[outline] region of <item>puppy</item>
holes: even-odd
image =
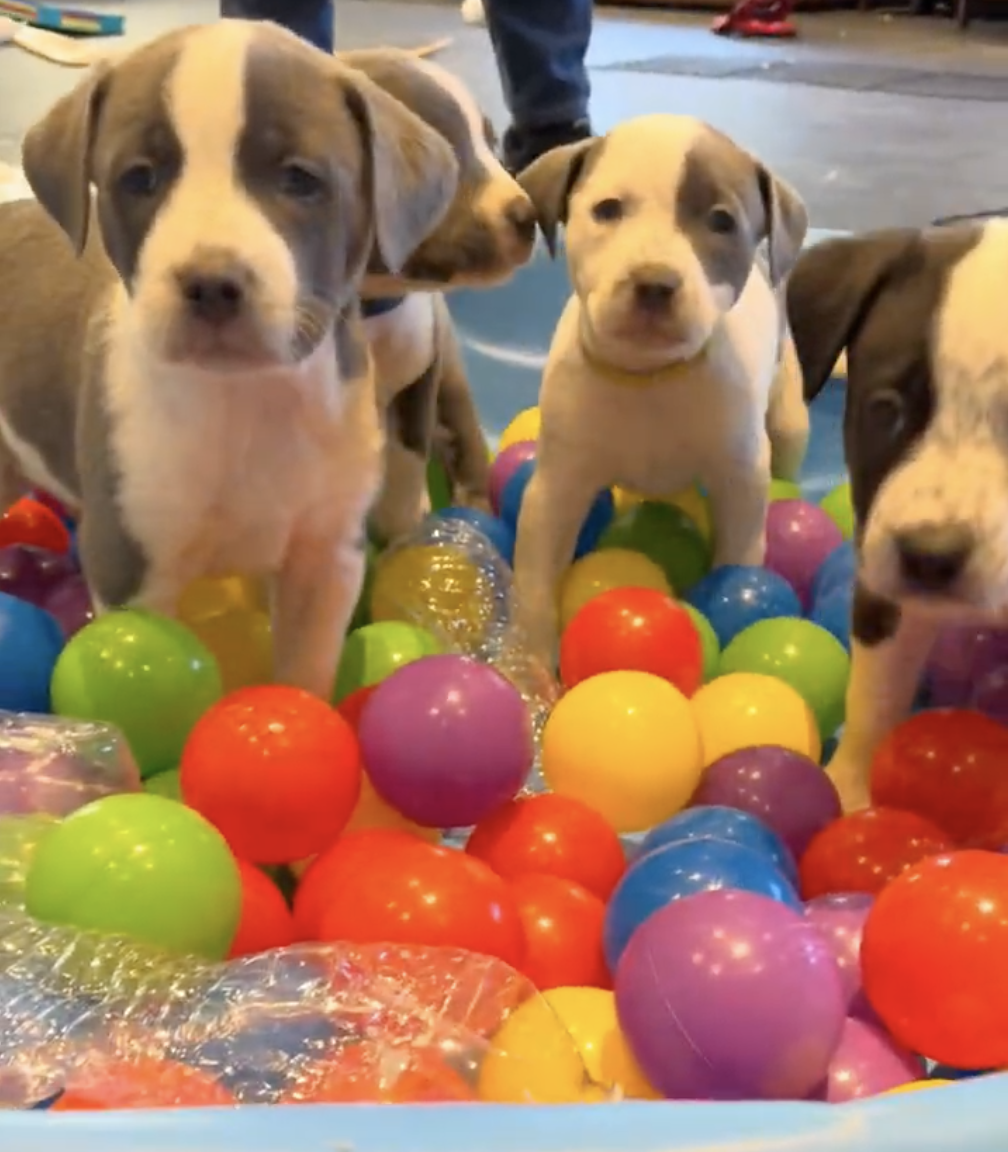
[[[937,630],[944,621],[1003,621],[1008,612],[1008,333],[1003,314],[1008,281],[1008,221],[996,220],[924,230],[895,230],[827,241],[808,250],[797,263],[787,290],[787,308],[809,400],[820,392],[841,349],[848,353],[844,441],[856,518],[857,578],[852,623],[852,663],[844,731],[828,770],[848,811],[869,804],[869,771],[876,746],[910,711]]]
[[[800,378],[786,331],[780,288],[805,238],[808,216],[796,193],[725,136],[693,118],[660,114],[627,121],[605,137],[553,150],[521,174],[551,246],[560,223],[566,224],[566,253],[574,290],[554,335],[540,394],[541,426],[536,468],[522,504],[516,550],[516,591],[529,642],[546,659],[555,646],[557,584],[573,556],[578,532],[598,492],[615,484],[656,496],[699,481],[710,498],[718,564],[760,564],[765,550],[765,522],[771,473],[791,477],[799,470],[809,434]],[[757,249],[766,242],[767,262],[757,259]]]
[[[171,615],[182,590],[196,577],[239,572],[271,578],[276,678],[329,698],[344,633],[362,584],[362,527],[381,483],[383,438],[356,294],[373,249],[395,270],[440,220],[455,197],[458,166],[445,140],[368,79],[269,23],[224,21],[170,33],[94,70],[29,133],[22,148],[24,173],[37,198],[0,207],[0,503],[7,504],[29,483],[43,487],[81,511],[80,552],[86,578],[99,608],[134,604]]]
[[[536,237],[536,213],[529,197],[497,159],[492,128],[466,87],[442,66],[398,49],[368,49],[337,54],[337,58],[362,72],[415,113],[451,146],[459,166],[458,188],[449,211],[406,261],[400,274],[391,275],[376,251],[362,290],[365,325],[375,362],[378,393],[388,432],[386,480],[371,519],[375,534],[389,541],[412,531],[428,511],[427,464],[431,454],[442,457],[455,503],[483,506],[488,504],[489,451],[474,405],[460,349],[442,291],[460,286],[485,287],[503,282],[531,257]]]

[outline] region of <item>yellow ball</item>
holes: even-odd
[[[953,1085],[954,1081],[943,1079],[934,1079],[932,1080],[921,1080],[908,1083],[882,1093],[882,1095],[886,1095],[903,1094],[931,1088]]]
[[[784,747],[807,756],[818,762],[821,754],[821,741],[815,717],[801,695],[786,683],[773,677],[751,673],[731,673],[700,687],[690,701],[703,746],[703,762],[705,766],[734,751],[757,746],[775,745]]]
[[[619,1025],[613,992],[593,987],[558,987],[544,993],[544,998],[567,1029],[576,1044],[587,1071],[592,1080],[625,1099],[657,1100],[663,1098],[645,1077],[630,1049]]]
[[[198,621],[233,610],[268,611],[268,600],[264,582],[241,576],[197,579],[187,586],[180,599],[178,607],[178,618],[191,628]]]
[[[686,805],[696,788],[703,766],[700,735],[689,701],[677,688],[658,676],[634,670],[598,674],[574,686],[558,701],[543,730],[542,773],[551,791],[578,799],[595,809],[621,834],[647,830],[676,814]]]
[[[357,804],[342,834],[355,831],[369,829],[388,829],[402,831],[414,834],[432,843],[440,841],[440,830],[423,827],[414,823],[384,801],[374,788],[365,772],[361,779],[361,790]]]
[[[612,548],[590,553],[578,560],[568,569],[561,584],[559,604],[561,627],[565,628],[581,608],[597,595],[616,588],[633,587],[653,589],[671,597],[673,592],[661,568],[645,555],[628,549]]]
[[[554,1105],[592,1102],[605,1098],[606,1093],[590,1080],[576,1042],[544,997],[536,994],[513,1011],[491,1040],[490,1048],[481,1065],[477,1085],[478,1097],[485,1102],[507,1104],[529,1103]]]
[[[269,683],[273,674],[273,652],[270,620],[263,611],[236,608],[218,614],[191,621],[189,627],[214,655],[218,663],[224,692],[228,693],[244,687]]]
[[[537,406],[524,410],[515,417],[503,432],[498,443],[498,455],[511,445],[522,441],[537,440],[540,432],[541,420],[540,410]]]

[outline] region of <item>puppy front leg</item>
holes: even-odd
[[[771,447],[771,472],[774,477],[793,481],[797,479],[806,455],[810,431],[809,413],[804,400],[802,374],[792,339],[787,335],[783,343],[780,361],[770,395],[767,417],[767,430]]]
[[[327,701],[331,698],[344,639],[363,584],[365,563],[362,540],[346,543],[352,536],[334,539],[302,536],[293,540],[274,584],[272,603],[275,678],[277,682],[302,688]]]
[[[766,519],[769,500],[770,470],[770,451],[768,439],[761,429],[762,444],[755,457],[747,461],[729,461],[706,479],[716,544],[714,562],[715,567],[730,565],[760,566],[764,560],[766,544]]]
[[[870,768],[878,745],[911,711],[925,663],[935,640],[937,625],[929,618],[902,610],[896,605],[873,596],[860,587],[856,590],[852,621],[851,672],[847,693],[845,725],[837,748],[826,771],[837,787],[845,812],[856,810],[870,805]]]

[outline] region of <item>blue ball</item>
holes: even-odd
[[[810,617],[813,622],[829,632],[849,651],[850,647],[850,634],[854,589],[853,584],[834,586],[823,595],[814,600]]]
[[[596,498],[586,517],[578,537],[575,550],[575,559],[592,551],[613,519],[615,508],[612,492],[603,489]],[[536,462],[530,459],[519,466],[504,487],[500,499],[500,517],[512,531],[516,533],[522,503],[526,489],[535,469]]]
[[[0,709],[17,712],[46,713],[50,712],[50,683],[55,665],[64,645],[64,638],[60,627],[54,617],[40,608],[4,593],[0,593]]]
[[[853,542],[848,540],[836,547],[821,564],[813,579],[810,589],[810,599],[812,603],[840,587],[853,586],[857,563]]]
[[[619,960],[632,935],[651,915],[676,900],[707,890],[732,889],[747,891],[778,901],[801,913],[803,906],[792,885],[768,857],[742,844],[711,838],[671,842],[636,860],[626,873],[611,896],[606,912],[603,937],[605,956],[610,972],[615,972]]]
[[[798,870],[793,854],[783,841],[773,830],[752,814],[735,808],[711,805],[687,809],[649,831],[639,848],[639,858],[672,842],[712,838],[744,846],[767,858],[795,887],[798,882]]]
[[[707,618],[714,630],[723,650],[739,632],[764,619],[784,617],[799,617],[803,615],[800,600],[788,580],[764,568],[741,566],[726,566],[712,570],[687,593],[686,600]]]
[[[482,510],[461,506],[450,506],[437,512],[434,519],[460,521],[470,524],[484,535],[509,565],[513,563],[515,536],[514,529],[498,517]]]

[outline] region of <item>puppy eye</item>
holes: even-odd
[[[302,164],[290,163],[283,166],[279,175],[279,186],[282,194],[293,199],[305,201],[317,200],[325,194],[326,184],[323,178],[316,172]]]
[[[140,198],[153,196],[160,186],[160,179],[159,172],[152,163],[145,161],[135,164],[125,169],[119,177],[118,184],[121,191],[130,196]]]
[[[906,415],[905,404],[902,396],[894,389],[884,389],[872,396],[867,405],[866,415],[875,429],[893,438],[899,436],[903,429]]]
[[[727,209],[723,207],[715,207],[708,215],[708,226],[712,232],[722,235],[729,235],[737,231],[737,222],[733,214]]]
[[[617,198],[611,197],[602,200],[593,205],[591,212],[594,219],[598,222],[602,223],[615,222],[622,218],[624,210],[622,201]]]

